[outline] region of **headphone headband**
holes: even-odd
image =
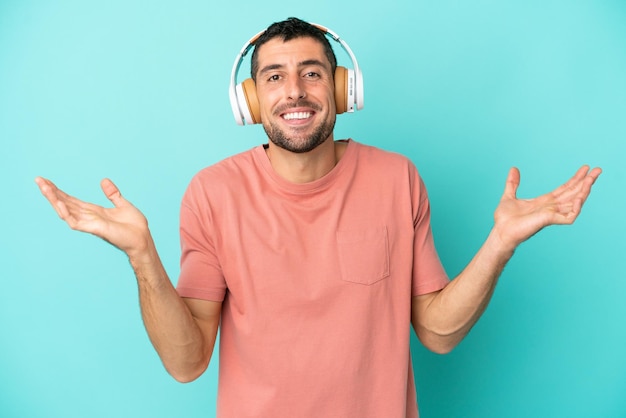
[[[320,24],[309,23],[340,44],[342,48],[348,55],[352,62],[352,69],[347,69],[338,66],[335,75],[335,96],[337,108],[337,113],[352,112],[363,109],[363,77],[356,58],[349,45],[334,32]],[[266,29],[257,34],[244,44],[236,58],[232,67],[229,90],[229,96],[232,110],[236,121],[238,125],[257,123],[261,122],[258,113],[258,102],[256,98],[256,88],[252,80],[248,79],[238,85],[236,81],[237,74],[245,56],[252,48],[260,36],[265,33]]]

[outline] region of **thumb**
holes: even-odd
[[[100,184],[102,189],[107,198],[117,207],[124,203],[125,201],[120,192],[117,186],[109,179],[105,177]]]
[[[512,167],[509,172],[506,182],[504,193],[504,197],[512,199],[516,199],[516,195],[517,191],[520,181],[520,173],[518,168]]]

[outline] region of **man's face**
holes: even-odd
[[[336,115],[334,96],[334,80],[331,67],[319,42],[309,37],[302,37],[285,42],[280,38],[273,39],[262,45],[258,53],[259,70],[256,76],[256,86],[263,126],[270,140],[276,145],[291,152],[302,153],[312,150],[332,136]]]

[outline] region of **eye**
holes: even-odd
[[[275,82],[280,80],[282,78],[279,75],[275,74],[270,76],[269,76],[267,80],[270,82]]]
[[[316,72],[311,71],[304,74],[304,78],[312,79],[316,79],[320,78],[320,74]]]

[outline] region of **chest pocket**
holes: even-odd
[[[366,229],[354,231],[337,231],[337,236],[338,254],[342,280],[365,285],[370,285],[379,281],[389,276],[389,252],[387,228],[383,226],[381,227],[371,227]]]

